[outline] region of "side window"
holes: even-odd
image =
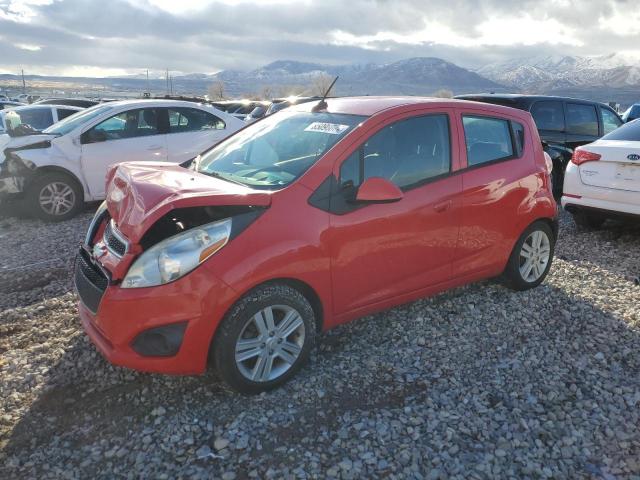
[[[524,126],[518,122],[512,121],[511,126],[513,133],[515,145],[515,150],[517,158],[521,156],[524,150],[525,141]]]
[[[78,113],[74,110],[66,109],[57,109],[57,111],[58,121],[59,121],[75,113]]]
[[[581,104],[567,103],[567,116],[566,120],[567,126],[567,133],[582,135],[598,136],[598,121],[595,106]]]
[[[144,109],[131,110],[119,113],[103,121],[88,131],[83,134],[83,143],[92,143],[110,140],[125,139],[158,134],[158,123],[159,109],[148,108]]]
[[[605,135],[618,128],[622,123],[620,119],[612,112],[606,108],[601,108],[602,120],[604,131]]]
[[[341,165],[340,174],[340,182],[343,187],[358,186],[367,178],[376,177],[386,178],[401,188],[408,188],[423,181],[448,173],[450,169],[450,138],[448,116],[444,114],[437,114],[411,118],[397,122],[384,128],[372,136]]]
[[[168,108],[169,120],[169,133],[176,133],[211,130],[220,130],[226,128],[225,122],[211,113],[202,110],[190,108]]]
[[[565,122],[562,102],[556,101],[541,101],[535,103],[531,109],[531,113],[539,130],[565,131]]]
[[[12,122],[12,127],[15,128],[19,125],[23,124],[28,125],[38,130],[42,130],[52,125],[53,123],[53,114],[51,108],[37,108],[30,110],[14,111],[20,119],[17,123]]]
[[[514,157],[514,150],[509,125],[509,121],[501,119],[488,117],[464,115],[463,118],[463,123],[466,145],[468,165],[469,167],[482,164],[496,160],[508,159]]]

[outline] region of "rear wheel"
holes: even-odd
[[[607,219],[603,216],[592,213],[582,212],[576,212],[572,214],[574,221],[579,228],[590,230],[593,229],[597,229],[601,228],[606,220]]]
[[[75,216],[82,207],[83,203],[83,192],[82,188],[75,179],[66,174],[58,172],[46,172],[37,175],[31,183],[26,193],[26,205],[30,214],[45,221],[62,221]]]
[[[298,290],[283,284],[272,284],[257,288],[238,301],[222,322],[213,344],[213,355],[216,367],[220,375],[232,388],[243,393],[257,393],[277,387],[285,382],[298,371],[307,360],[315,340],[316,327],[313,309],[307,300]]]
[[[509,287],[520,291],[536,287],[545,279],[551,267],[555,244],[555,239],[552,229],[545,221],[536,221],[526,229],[517,242],[510,257],[503,275]]]

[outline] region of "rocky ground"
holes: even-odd
[[[174,377],[143,374],[112,367],[101,358],[80,330],[70,279],[73,254],[91,217],[89,213],[57,225],[9,217],[0,220],[0,478],[293,478],[586,478],[601,479],[640,478],[640,287],[633,282],[640,273],[640,228],[613,224],[598,232],[577,232],[569,217],[563,216],[555,263],[545,284],[532,291],[517,294],[492,281],[472,285],[358,320],[323,335],[309,365],[282,389],[250,398],[226,390],[213,373],[202,377]]]

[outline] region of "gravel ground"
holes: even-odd
[[[82,240],[89,213],[62,224],[51,225],[32,220],[0,218],[0,478],[236,478],[570,478],[611,479],[640,477],[640,289],[632,280],[640,274],[640,228],[614,225],[597,232],[577,232],[569,217],[563,214],[555,264],[545,284],[531,292],[515,293],[492,281],[475,284],[361,319],[323,335],[309,365],[282,389],[255,397],[243,397],[226,389],[212,373],[201,377],[177,377],[143,374],[109,366],[89,343],[79,326],[69,277],[75,246]]]

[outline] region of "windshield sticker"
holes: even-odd
[[[330,134],[335,135],[339,135],[349,128],[349,125],[336,124],[330,123],[318,122],[314,122],[304,129],[305,131],[314,132],[318,132]]]

